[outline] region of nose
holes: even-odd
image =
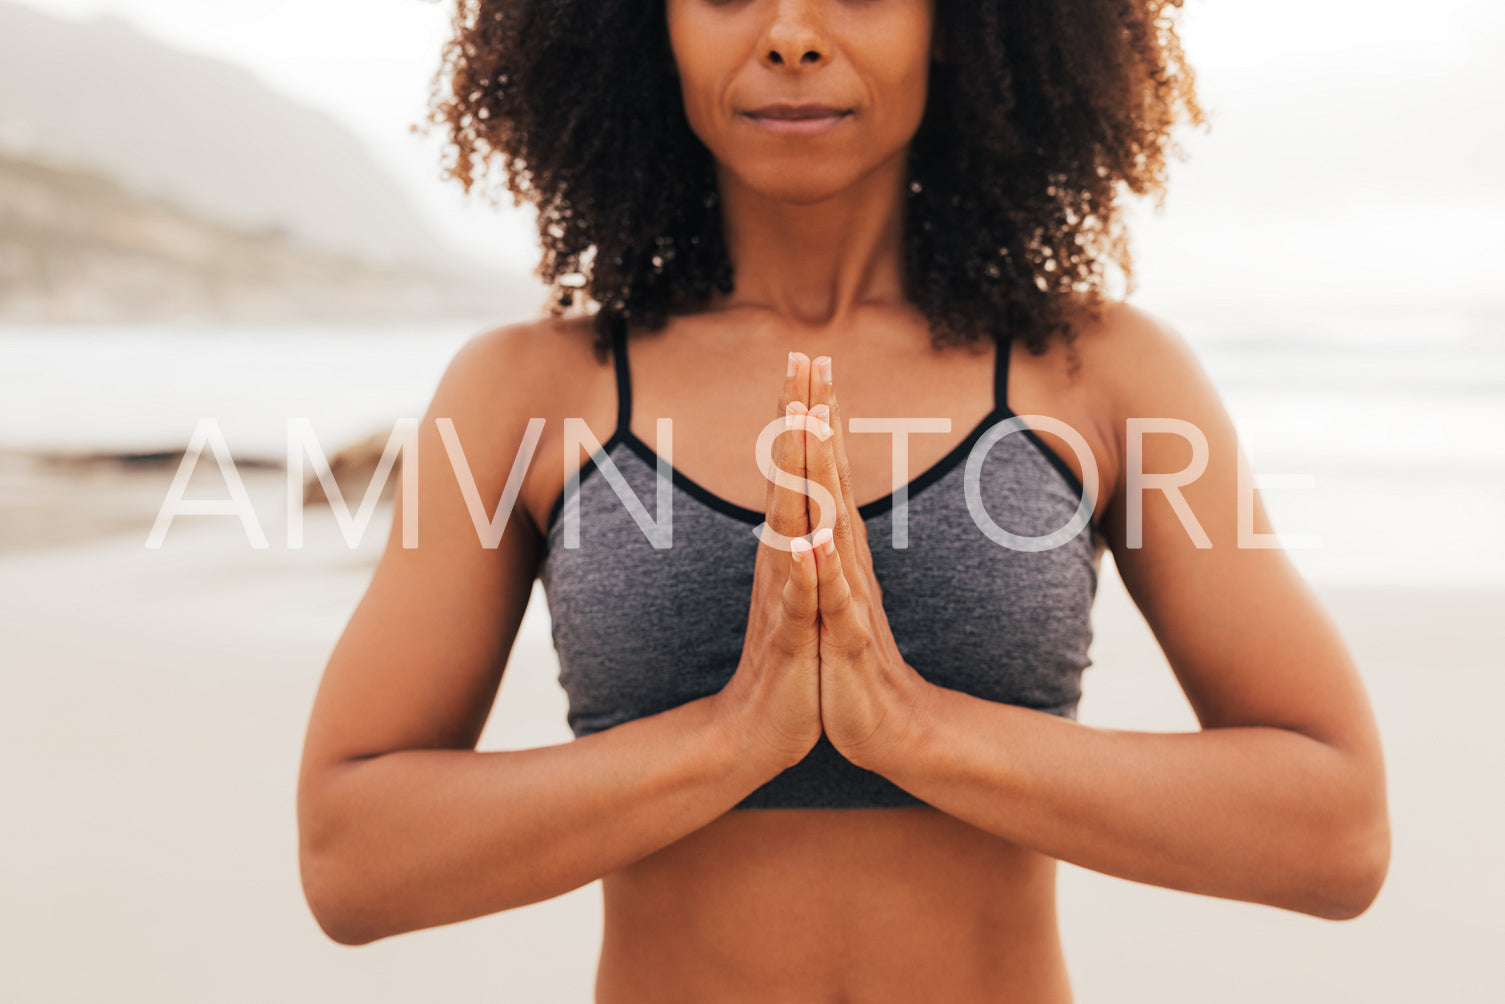
[[[830,59],[830,42],[819,11],[820,3],[807,0],[776,0],[774,10],[765,31],[765,37],[761,46],[765,61],[773,65],[819,65]]]

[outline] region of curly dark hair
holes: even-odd
[[[906,295],[927,317],[935,347],[997,337],[999,319],[1039,355],[1057,330],[1070,347],[1072,305],[1097,318],[1106,302],[1104,259],[1117,263],[1133,292],[1133,260],[1117,200],[1120,184],[1136,195],[1156,194],[1156,211],[1164,209],[1166,154],[1187,158],[1169,134],[1183,115],[1194,125],[1206,124],[1174,24],[1183,0],[936,0],[935,31],[944,43],[944,61],[932,61],[924,118],[911,145],[904,264]],[[446,130],[444,177],[458,179],[468,195],[500,160],[514,206],[535,205],[543,255],[534,274],[551,286],[550,314],[559,317],[582,292],[599,305],[594,323],[600,352],[618,316],[657,330],[677,311],[694,309],[734,285],[721,227],[712,156],[685,119],[662,0],[457,0],[450,38],[433,81],[425,124]]]

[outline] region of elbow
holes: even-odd
[[[389,933],[380,929],[370,908],[372,883],[369,870],[363,869],[348,840],[342,838],[341,828],[327,812],[316,811],[311,799],[304,797],[300,799],[298,815],[298,869],[304,899],[317,925],[329,939],[340,945],[359,946],[373,942]]]
[[[377,940],[377,935],[366,929],[358,922],[357,911],[352,909],[340,883],[334,875],[338,870],[327,857],[315,855],[305,849],[300,854],[300,879],[305,900],[314,919],[321,931],[335,943],[348,946],[359,946]]]
[[[374,926],[349,893],[349,883],[340,881],[336,875],[342,870],[328,855],[318,856],[305,851],[300,856],[300,877],[305,900],[315,921],[322,932],[335,943],[348,946],[361,946],[378,940],[386,935]]]
[[[334,942],[341,945],[353,947],[365,945],[378,940],[379,936],[366,934],[352,927],[341,927],[336,924],[324,921],[316,914],[316,918],[322,931]]]
[[[365,945],[377,940],[379,936],[363,931],[338,912],[327,905],[316,905],[313,899],[309,898],[310,908],[316,922],[323,933],[332,941],[341,945],[353,947]]]
[[[1368,820],[1346,839],[1337,842],[1327,873],[1329,881],[1322,883],[1322,895],[1303,911],[1323,919],[1339,921],[1355,919],[1368,911],[1378,897],[1388,873],[1391,853],[1391,840],[1388,816],[1382,811],[1375,817]]]
[[[1312,863],[1316,870],[1306,872],[1306,888],[1298,897],[1297,910],[1322,919],[1338,921],[1355,919],[1367,912],[1377,899],[1388,874],[1391,855],[1391,833],[1384,768],[1376,753],[1374,760],[1361,763],[1342,784],[1334,787],[1322,801],[1328,811],[1312,823],[1316,828],[1306,846],[1318,849]]]
[[[1345,920],[1354,919],[1366,912],[1378,897],[1388,873],[1391,851],[1390,834],[1388,820],[1381,820],[1369,840],[1361,860],[1362,864],[1351,884],[1348,898],[1336,916],[1330,919]]]
[[[307,774],[300,782],[297,800],[298,866],[301,886],[305,901],[320,930],[334,943],[349,946],[366,945],[389,934],[377,925],[370,905],[371,874],[361,867],[348,838],[349,827],[341,823],[341,814],[327,800],[324,790],[314,785]]]
[[[311,911],[319,927],[330,940],[341,945],[355,947],[371,943],[378,939],[360,931],[355,927],[344,923],[338,914],[326,908],[316,907],[310,899]]]

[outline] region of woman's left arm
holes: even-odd
[[[1389,867],[1390,841],[1384,764],[1378,730],[1359,674],[1339,631],[1281,548],[1249,546],[1248,533],[1272,533],[1231,419],[1196,357],[1179,336],[1139,310],[1119,304],[1111,348],[1102,344],[1114,376],[1106,379],[1121,457],[1105,528],[1119,574],[1162,648],[1202,727],[1193,733],[1150,733],[1103,728],[930,685],[919,686],[904,738],[870,750],[863,763],[936,807],[985,830],[1085,868],[1158,886],[1275,906],[1333,920],[1357,917],[1375,900]],[[1135,419],[1179,419],[1178,432],[1143,432],[1136,452],[1128,450]],[[1178,506],[1169,492],[1135,477],[1133,467],[1147,475],[1184,473]],[[1240,547],[1240,478],[1253,503]],[[1205,469],[1197,476],[1193,440],[1205,436]]]

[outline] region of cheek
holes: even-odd
[[[920,124],[925,107],[931,58],[929,38],[930,26],[928,19],[889,25],[880,32],[876,32],[860,46],[870,71],[868,78],[880,93],[876,97],[882,113],[884,131],[913,132]]]
[[[720,116],[717,104],[715,79],[697,76],[692,68],[681,65],[680,74],[681,101],[688,124],[692,132],[707,146],[715,148],[715,138],[720,125]]]
[[[711,133],[714,129],[715,117],[708,98],[693,76],[688,75],[682,67],[680,73],[681,103],[687,123],[691,132],[703,142],[710,146]]]
[[[903,97],[902,105],[912,125],[918,125],[925,106],[931,61],[930,45],[928,40],[929,22],[916,29],[919,36],[928,39],[923,47],[906,47],[903,52],[894,53],[892,64],[895,68],[898,91]]]
[[[725,42],[698,22],[692,11],[676,15],[675,5],[670,3],[668,24],[671,53],[676,65],[682,103],[692,130],[704,139],[706,130],[716,122],[720,75],[716,53],[724,48]]]
[[[920,123],[926,105],[929,63],[917,62],[901,74],[894,75],[890,80],[890,98],[889,105],[895,122],[910,130],[916,129]]]

